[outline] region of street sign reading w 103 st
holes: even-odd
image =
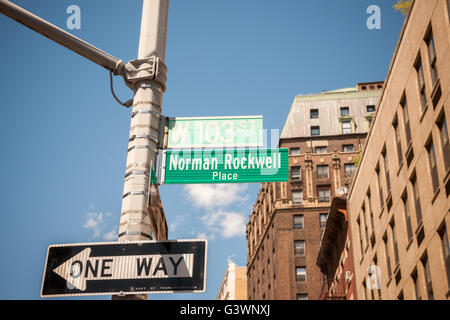
[[[219,183],[239,183],[262,182],[275,182],[288,181],[289,164],[288,163],[288,148],[276,149],[220,149],[202,150],[185,150],[175,151],[169,150],[165,151],[161,162],[162,168],[160,174],[161,179],[160,183],[170,184]]]
[[[194,240],[140,241],[128,242],[111,242],[80,244],[54,245],[48,247],[48,251],[41,292],[41,297],[64,296],[140,294],[163,292],[204,292],[206,281],[206,262],[207,240]]]
[[[233,147],[263,147],[263,116],[231,116],[229,117],[177,117],[168,119],[168,135],[167,148],[194,148]]]

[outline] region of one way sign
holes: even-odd
[[[48,247],[47,259],[44,274],[41,293],[41,297],[64,296],[93,295],[107,294],[111,295],[164,292],[205,292],[206,258],[207,240],[174,240],[165,241],[109,242],[84,244],[52,245]]]

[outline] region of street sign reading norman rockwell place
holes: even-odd
[[[161,184],[223,183],[275,182],[288,181],[288,174],[289,170],[288,161],[288,149],[260,149],[226,149],[196,150],[165,151],[161,163]]]

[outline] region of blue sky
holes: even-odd
[[[107,71],[0,14],[0,39],[2,49],[0,55],[0,151],[0,191],[1,207],[0,242],[2,257],[0,265],[0,299],[39,299],[47,247],[52,244],[108,241],[115,241],[119,223],[130,118],[130,110],[118,105],[111,96]],[[391,8],[395,0],[264,0],[170,0],[166,63],[168,67],[167,89],[163,101],[163,114],[169,116],[219,116],[264,115],[264,128],[281,130],[295,95],[312,93],[353,86],[358,82],[384,80],[404,19],[402,15]],[[206,293],[189,294],[151,294],[148,299],[215,299],[228,260],[246,266],[246,242],[244,229],[259,189],[259,184],[230,185],[162,185],[160,190],[169,227],[169,239],[190,239],[205,235],[209,240]],[[137,57],[142,1],[37,0],[33,1],[12,0],[17,4],[66,30],[66,8],[73,3],[81,7],[81,30],[67,30],[125,62]],[[378,5],[381,10],[381,30],[368,30],[366,9],[371,5]],[[132,92],[116,77],[116,93],[123,101],[131,98]],[[109,299],[109,296],[96,296],[95,299]]]

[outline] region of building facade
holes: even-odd
[[[350,232],[354,248],[355,279],[358,299],[449,299],[450,267],[448,230],[450,226],[450,149],[447,123],[450,119],[450,45],[449,0],[415,0],[405,21],[389,70],[376,112],[349,195]]]
[[[316,262],[321,238],[332,199],[335,195],[345,193],[349,186],[349,177],[353,175],[357,158],[364,142],[383,86],[382,81],[313,95],[297,96],[294,100],[279,141],[279,148],[289,148],[289,182],[263,183],[246,227],[247,239],[247,263],[248,299],[280,299],[284,300],[305,299],[319,299],[323,283],[323,276]]]
[[[216,296],[216,300],[247,300],[247,280],[246,267],[238,267],[234,262],[230,262],[227,266],[225,274],[220,287]]]

